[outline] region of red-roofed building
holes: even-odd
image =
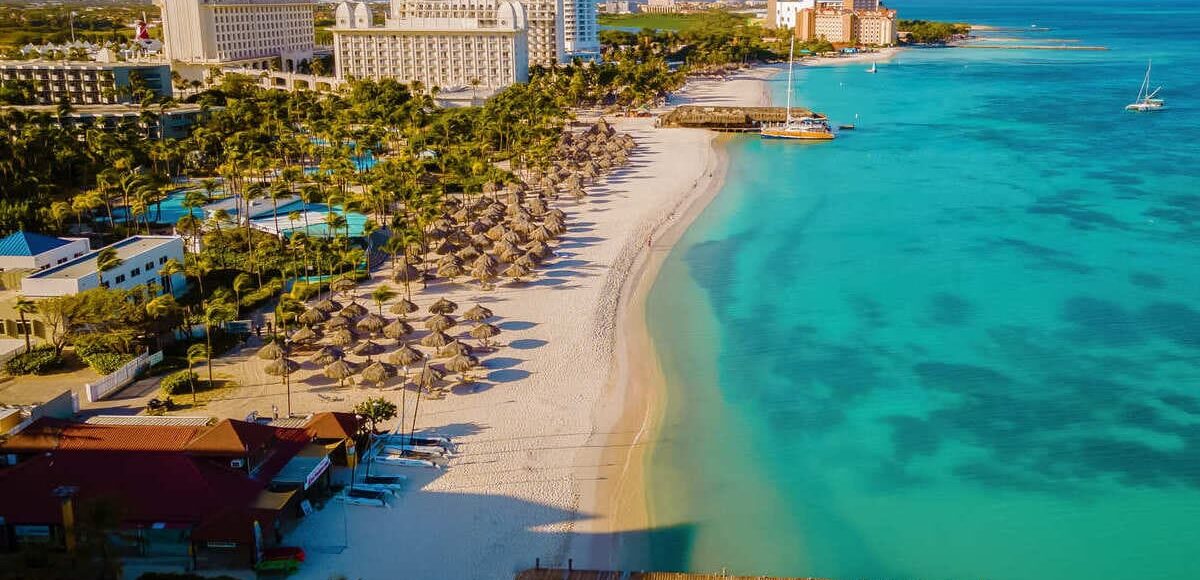
[[[284,522],[301,516],[300,502],[329,491],[330,445],[316,443],[307,429],[280,428],[228,419],[210,427],[126,425],[94,425],[42,419],[0,445],[0,457],[15,465],[0,470],[0,548],[36,542],[61,545],[68,533],[63,524],[63,503],[54,490],[71,488],[76,522],[83,522],[90,505],[108,501],[120,513],[122,538],[129,541],[120,548],[123,556],[179,557],[187,568],[245,566],[253,564],[259,548],[279,542]]]

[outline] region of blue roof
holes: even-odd
[[[0,241],[0,255],[9,256],[35,256],[71,242],[56,237],[22,231],[16,231]]]

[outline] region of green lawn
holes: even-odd
[[[637,29],[649,28],[653,29],[679,31],[690,29],[703,24],[706,14],[623,14],[621,15],[599,15],[599,24],[603,26]]]

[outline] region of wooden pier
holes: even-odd
[[[650,572],[633,572],[536,568],[523,571],[516,576],[516,580],[820,580],[812,578],[788,578],[761,576],[738,576],[719,573],[706,574],[702,573]]]
[[[700,128],[728,132],[757,132],[764,123],[783,123],[786,119],[786,107],[700,106],[683,105],[659,117],[659,126],[667,127]],[[813,116],[813,111],[793,106],[793,117]]]

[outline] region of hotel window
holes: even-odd
[[[123,275],[117,275],[114,281],[114,282],[119,284],[120,283],[124,282],[126,278],[126,276],[122,274]]]

